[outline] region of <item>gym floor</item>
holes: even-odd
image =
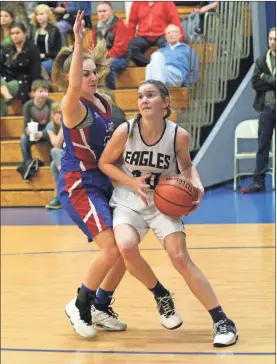
[[[245,364],[275,364],[275,194],[268,185],[268,192],[252,195],[233,193],[231,184],[207,192],[199,209],[189,217],[184,218],[188,247],[193,260],[207,275],[227,315],[236,322],[239,332],[238,344],[225,349],[215,349],[212,345],[212,325],[210,317],[189,290],[183,280],[170,264],[167,255],[150,231],[141,244],[141,250],[144,257],[150,264],[159,278],[174,294],[176,307],[185,322],[179,330],[169,331],[161,327],[152,294],[127,273],[116,292],[114,308],[128,324],[128,331],[119,333],[109,333],[99,330],[96,339],[86,340],[76,335],[64,313],[64,306],[74,295],[92,256],[97,250],[95,244],[88,244],[85,237],[71,221],[64,210],[48,211],[42,208],[5,208],[1,210],[1,261],[2,265],[1,330],[2,341],[1,358],[4,364],[62,363],[73,364],[143,363],[154,364],[166,363]]]

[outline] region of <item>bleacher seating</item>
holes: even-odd
[[[48,203],[53,194],[53,185],[49,165],[49,153],[50,147],[45,144],[37,144],[32,147],[33,157],[41,159],[46,163],[45,167],[40,168],[38,174],[34,177],[30,183],[25,183],[16,169],[17,165],[22,162],[22,158],[20,148],[20,137],[23,132],[23,125],[22,106],[20,102],[15,102],[9,106],[9,116],[1,118],[1,206],[43,206]],[[126,113],[127,119],[131,118],[136,114],[137,102],[137,87],[145,78],[145,69],[137,67],[131,62],[130,67],[119,76],[117,82],[117,89],[115,92],[115,98],[117,103]],[[187,88],[176,88],[170,90],[173,112],[170,118],[175,123],[178,113],[190,107],[189,93]],[[198,44],[192,45],[198,54],[201,63],[211,63],[215,58],[215,46],[212,44],[208,45]],[[193,7],[178,7],[179,17],[184,17],[190,13]],[[84,44],[84,48],[87,48],[90,43],[91,37],[91,31],[87,30],[86,38]],[[54,92],[48,96],[55,100],[61,100],[63,94]],[[156,50],[155,46],[147,50],[146,55],[148,57]],[[125,18],[125,13],[119,13],[114,13],[121,18]],[[95,16],[93,15],[93,22],[95,22]]]

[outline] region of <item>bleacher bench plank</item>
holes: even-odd
[[[23,116],[5,116],[7,117],[2,117],[0,121],[1,128],[1,132],[0,136],[2,140],[5,139],[20,138],[23,133]],[[176,122],[176,120],[177,116],[180,111],[181,110],[172,110],[172,114],[169,118],[171,121]],[[137,113],[137,111],[129,111],[127,112],[126,113],[126,119],[128,120],[134,117]]]
[[[40,207],[44,206],[49,203],[49,202],[53,196],[53,191],[1,191],[1,207]]]
[[[6,138],[19,138],[23,133],[23,116],[4,116],[6,117],[1,117],[0,122],[0,135],[1,139]]]
[[[135,110],[137,107],[137,90],[129,89],[131,90],[114,90],[114,94],[117,106],[121,108],[125,111]],[[171,102],[172,108],[177,109],[184,109],[188,108],[189,100],[188,88],[171,88],[170,90]],[[48,96],[56,101],[60,101],[63,97],[63,93],[56,92],[58,93],[52,93]]]
[[[51,190],[55,187],[52,178],[50,169],[48,166],[44,167],[40,167],[38,172],[36,174],[32,179],[30,183],[23,182],[21,175],[16,171],[16,166],[1,166],[1,190]]]
[[[21,163],[22,161],[22,156],[20,144],[20,140],[4,140],[6,141],[1,141],[1,163]],[[32,148],[32,157],[35,158],[39,159],[47,163],[49,162],[50,150],[50,145],[46,142],[42,142],[44,143],[38,143],[33,145]]]
[[[114,94],[116,102],[117,105],[121,108],[127,111],[134,110],[137,108],[137,90],[131,90],[133,89],[129,90],[116,90]],[[188,88],[172,88],[171,90],[170,88],[171,104],[172,108],[177,109],[184,109],[188,108],[189,100]]]

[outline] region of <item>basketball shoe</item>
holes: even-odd
[[[68,316],[73,327],[76,332],[83,337],[92,338],[96,336],[96,329],[92,323],[91,312],[91,304],[92,304],[91,300],[86,300],[82,302],[75,296],[65,307],[65,312],[67,316]]]
[[[214,339],[213,346],[216,347],[228,347],[226,346],[234,345],[238,339],[238,333],[235,325],[234,322],[228,319],[224,319],[226,320],[221,320],[218,322],[214,324],[214,329],[213,327],[214,335]]]
[[[155,299],[157,303],[157,307],[159,311],[160,315],[161,323],[164,327],[171,330],[179,328],[182,324],[183,323],[182,319],[179,314],[175,311],[174,303],[172,297],[172,296],[168,291],[168,294],[162,297],[155,296]]]
[[[96,309],[94,305],[91,306],[91,311],[92,323],[99,327],[103,328],[106,331],[124,331],[127,329],[127,325],[125,322],[118,319],[118,314],[114,312],[111,306],[109,306],[106,308],[102,310]]]

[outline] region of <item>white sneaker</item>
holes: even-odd
[[[111,307],[109,307],[107,311],[103,311],[97,310],[93,305],[91,307],[91,311],[92,323],[98,327],[102,327],[106,331],[124,331],[127,329],[127,325],[125,322],[118,319],[118,315],[115,313]]]
[[[157,307],[159,311],[161,320],[161,324],[166,328],[171,330],[179,328],[182,324],[183,322],[181,317],[175,310],[174,303],[172,297],[172,296],[169,292],[169,294],[163,297],[158,297],[154,296],[158,306]]]
[[[216,347],[226,347],[235,344],[238,339],[238,333],[235,325],[234,322],[228,319],[224,319],[226,320],[221,320],[218,322],[214,324],[214,339],[213,346]]]
[[[88,338],[92,338],[96,336],[96,330],[92,323],[91,318],[91,313],[90,306],[84,309],[76,307],[76,298],[78,297],[74,297],[65,307],[65,312],[67,316],[68,316],[73,327],[76,332],[83,337]]]

